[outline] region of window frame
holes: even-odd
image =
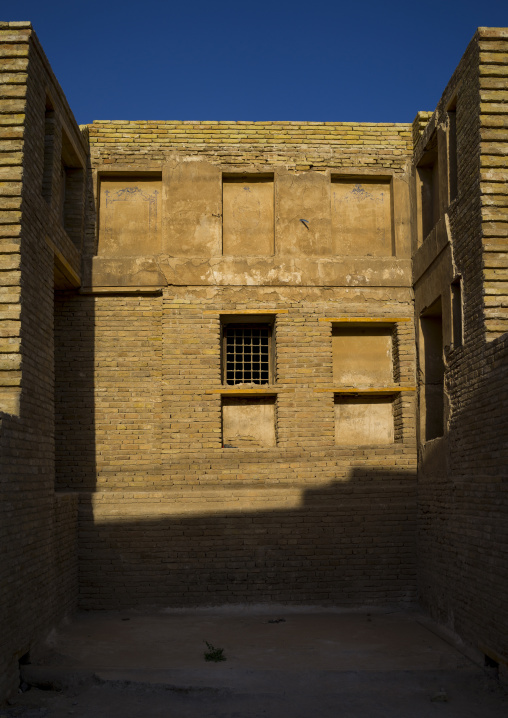
[[[275,381],[275,345],[274,326],[273,321],[267,320],[261,320],[257,317],[239,316],[233,320],[223,321],[221,325],[221,382],[224,387],[269,387],[274,385]],[[227,376],[227,338],[228,330],[235,329],[241,329],[251,327],[264,328],[268,330],[268,381],[251,381],[228,383]]]

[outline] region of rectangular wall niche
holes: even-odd
[[[275,396],[251,397],[228,397],[222,396],[222,432],[223,438],[222,443],[225,448],[249,448],[272,447],[276,446],[275,415]]]
[[[81,248],[83,230],[84,214],[84,169],[66,133],[62,130],[62,145],[60,175],[60,209],[62,224],[69,237],[77,247]]]
[[[392,351],[392,329],[388,327],[345,327],[332,327],[333,380],[334,386],[359,387],[381,387],[394,384]]]
[[[392,397],[376,396],[349,396],[335,395],[335,440],[337,445],[352,446],[390,444],[394,442],[394,425]]]
[[[437,134],[434,132],[417,167],[417,200],[418,222],[418,243],[421,244],[431,231],[437,222],[440,214],[439,197],[439,178],[438,147]]]
[[[443,340],[442,305],[440,297],[427,309],[423,312],[420,318],[420,347],[419,356],[420,368],[423,379],[423,384],[420,388],[420,408],[421,414],[422,440],[427,441],[442,436],[444,432],[444,373]]]
[[[223,181],[223,255],[238,256],[268,256],[274,254],[274,187],[273,176],[254,176],[232,177],[224,176]]]
[[[331,188],[331,205],[333,250],[336,255],[357,256],[390,256],[394,254],[393,248],[391,184],[389,180],[368,180],[362,177],[348,179],[332,179]]]
[[[114,177],[102,177],[100,184],[99,231],[98,254],[105,257],[120,257],[158,254],[161,250],[161,177],[133,176],[124,177],[116,176]]]
[[[42,183],[42,194],[46,201],[50,204],[53,188],[53,170],[55,143],[55,114],[50,99],[46,96],[46,104],[44,126],[44,159]]]

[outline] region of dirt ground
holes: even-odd
[[[43,649],[22,670],[22,690],[0,709],[0,718],[61,718],[72,715],[78,718],[263,718],[415,718],[508,718],[508,694],[491,670],[490,674],[465,655],[465,651],[420,613],[382,610],[348,612],[328,609],[266,606],[166,611],[155,613],[121,612],[81,613],[53,634]],[[205,660],[205,653],[226,658],[222,661]]]

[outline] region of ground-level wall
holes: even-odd
[[[410,296],[406,288],[173,287],[145,296],[115,294],[88,296],[60,293],[56,313],[56,338],[62,349],[57,358],[57,486],[80,491],[80,603],[88,608],[140,605],[191,605],[258,601],[311,602],[348,605],[406,602],[415,598],[415,451],[414,356]],[[343,341],[348,342],[356,320],[361,322],[360,343],[369,330],[379,337],[381,319],[389,377],[363,377],[363,410],[378,422],[374,397],[384,397],[393,429],[390,442],[371,441],[354,447],[337,432],[336,393],[360,391],[333,377],[334,325],[349,327]],[[224,384],[221,368],[221,319],[273,321],[274,369],[269,385],[237,387]],[[227,445],[223,436],[223,411],[233,397],[250,403],[273,399],[276,445]]]

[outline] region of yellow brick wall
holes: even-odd
[[[487,337],[491,340],[501,336],[508,331],[508,170],[507,152],[508,134],[508,32],[500,33],[483,28],[479,40],[480,56],[480,153],[480,171],[483,231],[484,265],[483,277],[484,281],[485,325]]]
[[[93,163],[116,164],[134,159],[137,167],[142,168],[143,162],[163,159],[171,152],[184,154],[188,153],[228,166],[284,166],[297,170],[354,167],[358,168],[380,166],[401,170],[412,150],[412,125],[391,123],[291,122],[191,122],[185,121],[147,122],[95,121],[88,126]]]

